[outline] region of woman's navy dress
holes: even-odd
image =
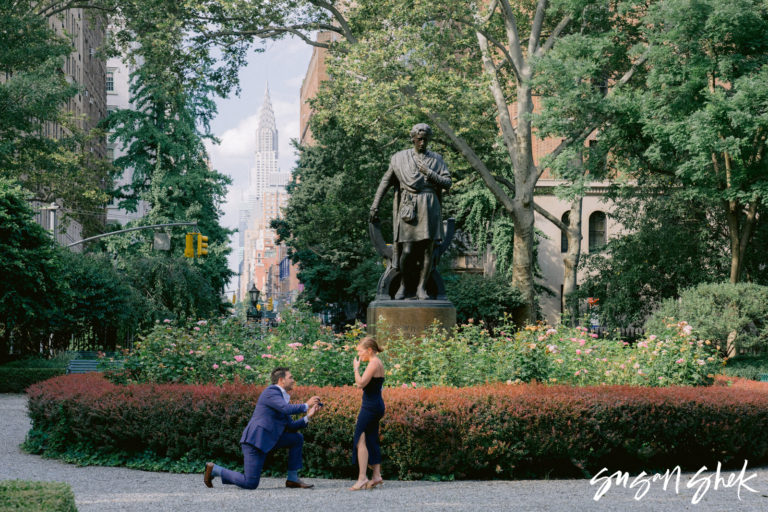
[[[357,444],[362,433],[365,433],[365,441],[369,456],[368,464],[373,465],[382,463],[381,452],[379,442],[379,423],[385,412],[385,407],[382,395],[382,386],[384,381],[384,377],[373,377],[370,381],[363,389],[362,405],[357,420],[354,433],[353,452],[353,464],[357,464]]]

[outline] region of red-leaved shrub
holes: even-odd
[[[494,385],[465,388],[384,388],[387,411],[380,428],[385,475],[413,478],[438,475],[457,478],[513,478],[546,475],[582,476],[605,468],[626,470],[711,466],[718,461],[741,465],[746,458],[753,464],[768,460],[768,385],[731,378],[719,378],[714,386],[657,388],[617,386],[587,387],[529,385]],[[32,386],[28,392],[33,430],[44,439],[51,454],[73,445],[99,453],[146,453],[177,459],[241,462],[239,437],[263,388],[250,385],[114,385],[97,374],[61,376]],[[362,392],[352,387],[317,388],[300,386],[293,391],[293,401],[300,402],[317,393],[326,405],[303,432],[305,437],[304,466],[319,473],[347,477],[356,470],[350,465],[352,434]]]

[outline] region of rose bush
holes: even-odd
[[[723,362],[714,343],[697,338],[685,321],[631,344],[618,339],[602,338],[582,327],[570,328],[539,325],[516,331],[509,318],[504,317],[493,334],[480,322],[458,326],[447,332],[435,325],[418,338],[391,336],[381,356],[387,369],[386,386],[415,387],[450,386],[461,387],[498,382],[532,382],[580,385],[633,385],[656,386],[708,384],[721,371]],[[278,326],[265,331],[253,330],[233,320],[199,322],[190,329],[178,328],[170,321],[161,323],[137,344],[125,361],[125,372],[112,375],[113,381],[134,382],[223,383],[236,382],[266,384],[274,366],[289,366],[300,384],[318,386],[353,384],[351,365],[357,343],[366,334],[363,323],[352,326],[343,334],[335,334],[306,311],[287,312]]]

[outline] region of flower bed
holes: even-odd
[[[446,332],[435,326],[418,338],[394,338],[389,341],[382,356],[387,372],[387,386],[471,386],[499,382],[536,382],[579,385],[632,385],[655,386],[710,384],[714,375],[720,372],[723,364],[715,344],[698,338],[684,321],[632,345],[619,339],[601,338],[584,328],[533,326],[517,331],[506,316],[493,335],[483,324],[467,324]],[[365,332],[360,323],[343,334],[334,334],[304,311],[286,312],[283,322],[267,332],[251,331],[236,322],[199,322],[190,329],[176,327],[170,321],[160,324],[139,342],[125,360],[126,373],[112,377],[115,382],[134,382],[223,383],[237,381],[264,385],[274,366],[289,366],[299,382],[306,385],[333,386],[354,384],[351,367],[356,345]]]
[[[582,476],[605,467],[624,470],[673,467],[696,468],[718,462],[740,464],[746,457],[752,465],[768,460],[768,385],[732,379],[733,386],[722,380],[709,387],[674,387],[662,388],[615,386],[585,387],[499,384],[462,388],[386,388],[383,395],[388,409],[381,428],[385,476],[404,478],[516,478],[549,475]],[[60,376],[28,389],[30,415],[33,426],[25,446],[31,451],[59,457],[79,454],[80,462],[126,464],[141,460],[153,462],[152,469],[184,469],[173,461],[187,461],[187,469],[201,471],[204,460],[215,460],[234,467],[242,462],[238,441],[262,388],[243,384],[212,385],[148,384],[117,386],[97,374]],[[293,391],[293,401],[302,401],[317,393],[326,405],[305,431],[305,473],[348,478],[356,471],[350,464],[352,432],[360,401],[360,391],[351,387],[300,387]],[[169,464],[157,466],[159,460]]]

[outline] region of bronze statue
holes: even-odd
[[[391,266],[400,275],[399,286],[393,299],[415,298],[422,300],[433,298],[436,293],[428,294],[428,287],[437,255],[434,242],[445,239],[441,208],[442,191],[450,188],[451,180],[449,171],[441,156],[426,149],[433,132],[428,124],[416,124],[410,134],[414,148],[398,152],[391,157],[389,168],[381,180],[370,210],[370,224],[378,224],[378,213],[379,205],[389,188],[394,187],[393,220],[393,239]],[[437,288],[442,288],[441,279]]]

